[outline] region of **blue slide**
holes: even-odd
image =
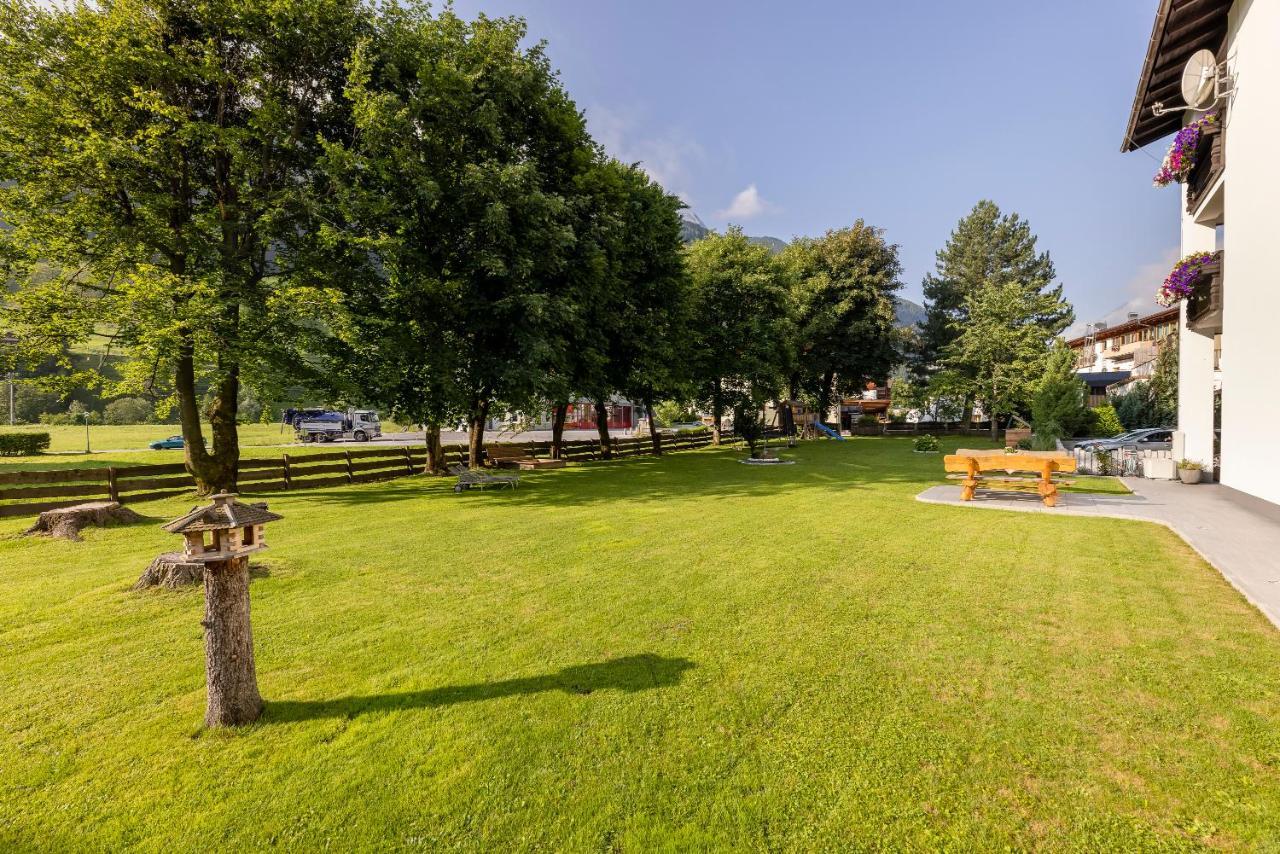
[[[841,441],[845,440],[843,436],[837,431],[833,430],[822,422],[814,421],[814,427],[831,438]]]

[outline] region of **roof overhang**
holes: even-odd
[[[1198,50],[1206,48],[1213,51],[1222,62],[1228,22],[1228,12],[1234,0],[1160,0],[1122,147],[1123,152],[1135,150],[1180,129],[1183,121],[1182,112],[1175,107],[1181,102],[1181,74],[1187,59]],[[1154,115],[1151,108],[1158,101],[1176,108],[1161,116]]]

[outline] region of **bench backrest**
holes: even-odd
[[[529,450],[525,447],[514,445],[492,445],[486,447],[486,453],[490,459],[517,459],[524,458],[529,456]]]

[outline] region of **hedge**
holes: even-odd
[[[50,447],[50,434],[45,432],[0,433],[0,456],[20,456],[37,455]]]

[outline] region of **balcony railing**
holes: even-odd
[[[1224,283],[1223,272],[1223,251],[1214,252],[1213,260],[1202,268],[1200,277],[1191,296],[1187,299],[1187,327],[1193,331],[1206,335],[1212,335],[1222,332],[1222,314]]]
[[[1194,213],[1207,192],[1222,173],[1225,166],[1225,136],[1221,118],[1212,124],[1206,124],[1201,133],[1195,156],[1195,165],[1187,179],[1187,213]]]

